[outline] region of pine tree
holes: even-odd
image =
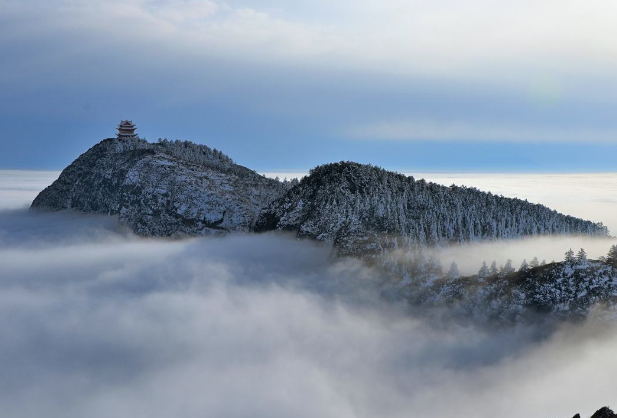
[[[535,268],[539,266],[540,265],[539,261],[537,257],[534,257],[530,264],[529,264],[531,268]]]
[[[579,265],[583,265],[587,263],[587,254],[586,252],[582,247],[577,254],[576,259],[576,263]]]
[[[493,261],[490,268],[490,275],[493,276],[497,275],[499,272],[498,267],[497,269],[496,261]]]
[[[617,267],[617,245],[612,245],[606,257],[606,263],[614,267]]]
[[[430,276],[434,278],[441,277],[443,274],[443,268],[441,262],[433,256],[432,255],[429,259],[428,266],[428,271]]]
[[[512,260],[508,259],[505,266],[500,269],[499,277],[504,277],[509,275],[516,271],[515,270],[512,266]]]
[[[565,260],[566,264],[570,265],[574,265],[576,261],[574,254],[574,250],[570,249],[565,253]]]
[[[426,279],[428,275],[428,268],[426,260],[422,252],[420,252],[415,258],[413,262],[413,266],[414,276],[420,279]]]
[[[529,270],[529,266],[526,260],[527,259],[524,259],[519,269],[520,272],[525,272]]]
[[[447,277],[450,279],[455,280],[460,278],[461,277],[456,262],[453,261],[451,264]]]
[[[478,273],[478,278],[485,278],[490,276],[490,273],[487,265],[485,261],[483,261],[482,265]]]

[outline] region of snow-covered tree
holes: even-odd
[[[582,248],[581,248],[577,254],[576,257],[576,263],[579,265],[584,265],[587,263],[588,259],[586,251]]]
[[[573,250],[571,249],[569,249],[565,254],[565,261],[567,265],[574,265],[576,261],[575,255]]]
[[[504,277],[515,272],[515,270],[512,266],[512,260],[508,259],[505,265],[500,270],[499,275],[500,277]]]
[[[498,268],[497,267],[496,261],[493,261],[489,270],[491,276],[494,276],[498,274],[499,272]]]
[[[429,258],[427,270],[428,268],[428,275],[433,279],[438,278],[443,276],[443,267],[440,261],[433,256]]]
[[[419,253],[415,255],[415,259],[413,263],[413,273],[416,278],[421,279],[426,279],[428,275],[428,265],[423,253],[419,251]]]
[[[269,211],[275,212],[281,229],[301,229],[314,236],[337,237],[340,247],[361,251],[354,242],[359,236],[371,249],[378,248],[382,251],[407,247],[471,242],[485,240],[513,239],[531,235],[606,235],[606,229],[601,225],[560,214],[543,206],[482,192],[474,188],[453,186],[447,187],[391,172],[376,167],[349,162],[341,162],[316,167],[295,187],[293,192],[278,200]],[[370,239],[386,241],[383,237],[388,236],[387,245],[381,241],[377,246]],[[304,206],[310,200],[312,209],[308,210]],[[301,212],[305,214],[301,217],[296,216]]]
[[[617,267],[617,245],[612,245],[606,257],[606,263],[614,267]]]
[[[460,278],[461,277],[458,269],[457,263],[453,261],[448,272],[447,277],[452,280],[455,280]]]
[[[526,260],[527,259],[524,259],[519,269],[520,272],[525,272],[529,270],[529,266]]]
[[[537,257],[534,257],[530,263],[529,262],[529,266],[532,268],[535,268],[539,266],[540,265],[539,261]]]
[[[483,261],[482,265],[478,273],[478,277],[481,278],[486,278],[490,276],[490,272],[488,267],[485,261]]]

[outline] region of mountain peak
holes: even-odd
[[[247,168],[236,164],[227,156],[218,150],[186,141],[170,141],[163,139],[156,143],[150,143],[137,137],[105,139],[84,153],[65,169],[54,183],[39,194],[32,204],[33,208],[52,210],[77,210],[88,213],[117,215],[121,222],[129,226],[138,234],[150,236],[203,235],[252,230],[260,210],[287,189],[283,183],[266,178]]]

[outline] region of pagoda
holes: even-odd
[[[122,120],[116,129],[118,130],[117,137],[119,139],[130,139],[135,138],[138,136],[135,134],[136,126],[129,120]]]

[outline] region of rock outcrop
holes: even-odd
[[[76,210],[88,213],[118,215],[121,222],[132,228],[136,233],[146,236],[201,235],[252,230],[261,209],[286,191],[285,185],[234,163],[229,157],[208,147],[180,141],[162,141],[153,144],[138,138],[128,139],[111,138],[102,141],[83,154],[64,170],[56,181],[37,196],[32,205],[36,209],[55,210]]]

